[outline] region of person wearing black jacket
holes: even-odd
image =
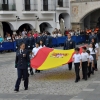
[[[24,84],[25,90],[28,90],[28,64],[30,63],[29,56],[27,50],[25,50],[25,44],[23,43],[20,44],[20,48],[21,49],[17,50],[16,54],[15,67],[16,68],[17,68],[18,77],[15,85],[15,90],[14,91],[18,92],[19,91],[19,87],[21,82],[22,76],[24,80]]]
[[[31,51],[35,46],[35,40],[33,36],[32,37],[32,33],[28,39],[29,41],[28,47]]]
[[[47,34],[45,42],[45,46],[51,48],[52,48],[52,37],[51,37],[49,32],[45,33]]]
[[[74,49],[75,47],[75,43],[71,38],[71,34],[68,34],[67,36],[68,38],[64,44],[64,50]],[[72,70],[72,62],[71,62],[69,63],[68,64],[69,70]]]

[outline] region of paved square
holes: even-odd
[[[90,79],[87,80],[89,81],[84,81],[82,80],[78,83],[76,83],[74,82],[75,78],[74,69],[74,65],[72,71],[68,71],[67,65],[65,65],[62,67],[55,69],[44,71],[42,71],[39,75],[39,73],[32,76],[30,76],[29,89],[28,91],[24,91],[23,82],[23,80],[21,83],[20,90],[17,94],[12,90],[14,90],[14,86],[17,78],[17,72],[15,68],[14,67],[15,57],[15,53],[3,53],[5,54],[0,54],[0,100],[20,100],[40,100],[71,100],[69,99],[76,100],[72,97],[74,97],[80,93],[85,89],[90,89],[88,90],[94,89],[95,92],[95,87],[100,85],[100,83],[98,79],[100,76],[100,72],[95,72],[95,75],[92,75]],[[98,60],[98,67],[100,66],[100,62]],[[100,92],[99,88],[98,91],[99,92]],[[88,91],[85,91],[86,92],[85,95]],[[93,91],[89,91],[90,92],[94,92]],[[93,83],[93,85],[90,84]],[[84,95],[83,92],[82,95]],[[82,99],[84,98],[79,98]],[[91,99],[86,99],[89,100]],[[100,71],[100,68],[99,69]]]

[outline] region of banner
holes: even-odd
[[[31,67],[39,70],[46,70],[55,68],[61,66],[70,62],[72,62],[72,57],[75,51],[73,50],[75,49],[68,50],[64,50],[54,49],[43,47],[45,48],[41,48],[38,52],[36,56],[31,60]]]

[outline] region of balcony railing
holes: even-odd
[[[67,1],[58,2],[58,0],[56,6],[59,7],[69,8],[69,2],[66,0]]]
[[[34,4],[26,5],[24,3],[23,7],[23,11],[38,11],[38,4]]]
[[[100,0],[78,0],[74,1],[71,2],[91,2],[100,1]]]
[[[0,11],[16,11],[16,5],[14,4],[0,4]]]
[[[42,6],[41,11],[55,11],[55,5],[54,4],[50,4],[46,5],[41,4],[41,8]]]

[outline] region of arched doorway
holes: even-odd
[[[59,23],[62,18],[64,21],[64,26],[68,29],[70,29],[70,17],[68,13],[62,13],[60,14],[58,20],[59,18]]]
[[[5,36],[8,32],[11,36],[13,33],[12,29],[13,30],[14,30],[13,26],[11,26],[13,25],[7,22],[2,22],[3,28],[4,38]]]
[[[52,27],[49,23],[45,22],[44,22],[39,25],[40,29],[40,32],[49,31],[47,32],[52,32]]]
[[[23,24],[18,28],[17,33],[22,32],[25,28],[27,32],[28,31],[29,31],[34,29],[32,25],[27,23]]]
[[[94,10],[90,12],[83,17],[80,22],[82,22],[82,26],[84,29],[88,28],[89,29],[97,27],[97,26],[100,27],[100,8],[95,10]]]

